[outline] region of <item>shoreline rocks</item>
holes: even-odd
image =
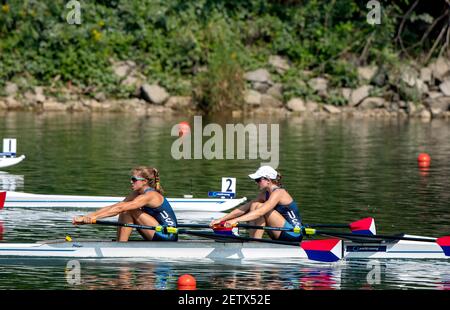
[[[385,68],[374,65],[357,67],[357,81],[350,87],[336,87],[331,76],[303,70],[296,70],[287,58],[272,54],[268,59],[267,68],[260,68],[245,73],[243,77],[247,86],[244,95],[241,111],[229,111],[234,115],[250,114],[261,115],[271,114],[316,116],[385,117],[409,117],[430,120],[436,118],[450,119],[450,60],[440,57],[426,67],[419,68],[415,65],[404,65],[399,72],[387,72]],[[146,83],[146,77],[139,72],[139,67],[134,61],[122,61],[111,64],[113,71],[124,87],[132,87],[136,91],[127,99],[109,99],[103,92],[94,90],[87,92],[70,85],[56,92],[51,86],[46,88],[41,86],[24,88],[23,83],[6,82],[3,90],[0,89],[0,111],[35,111],[41,113],[51,112],[132,113],[146,114],[150,113],[163,114],[200,113],[192,95],[184,96],[174,95],[156,82]],[[281,78],[287,73],[295,78],[292,85],[280,83]],[[292,87],[298,87],[293,93]],[[379,79],[382,74],[385,78]]]

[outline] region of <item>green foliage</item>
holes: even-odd
[[[342,94],[340,94],[338,90],[333,89],[333,90],[330,91],[326,99],[326,102],[329,104],[337,106],[343,106],[347,104],[347,100],[344,98]]]
[[[331,76],[331,87],[346,87],[355,88],[358,83],[358,76],[357,72],[356,67],[349,62],[339,60],[333,63],[328,63],[326,69],[327,73]]]
[[[309,87],[305,81],[307,78],[300,73],[301,71],[296,68],[292,68],[286,72],[283,76],[281,81],[283,85],[283,98],[285,102],[289,101],[291,98],[298,97],[306,98],[318,101],[316,100],[321,98],[315,94],[314,90]]]
[[[221,31],[222,27],[225,22],[224,20],[218,20],[213,24],[209,24],[208,40],[212,48],[208,56],[208,65],[205,71],[199,73],[194,82],[194,99],[198,104],[200,109],[207,113],[223,112],[235,108],[240,107],[243,101],[243,95],[245,88],[244,72],[241,67],[239,60],[239,46],[232,44],[233,40],[226,40],[234,34]]]
[[[268,57],[275,54],[287,57],[297,70],[310,69],[317,75],[328,75],[333,87],[354,87],[357,83],[355,68],[357,64],[374,63],[390,66],[400,62],[395,38],[400,23],[412,1],[382,1],[382,24],[370,25],[366,22],[367,1],[342,0],[249,0],[243,1],[209,0],[188,1],[182,0],[134,0],[94,1],[80,0],[82,25],[70,25],[65,21],[70,9],[65,7],[67,0],[40,1],[36,0],[4,0],[0,8],[0,87],[8,81],[26,79],[27,85],[64,86],[70,83],[85,93],[101,91],[110,96],[125,97],[132,95],[133,89],[122,86],[112,70],[112,62],[132,59],[149,82],[157,82],[166,87],[173,94],[191,94],[192,88],[186,81],[193,81],[197,94],[202,101],[201,108],[219,109],[227,102],[237,102],[242,88],[240,73],[266,66]],[[418,41],[424,33],[417,30],[429,25],[436,17],[437,12],[422,10],[413,13],[405,26],[404,44],[410,44]],[[286,83],[286,97],[299,96],[318,99],[308,88],[298,84],[298,71],[273,77]],[[198,73],[204,67],[208,68],[208,72]],[[330,100],[340,105],[340,98]]]

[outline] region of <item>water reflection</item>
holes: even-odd
[[[170,265],[165,265],[161,264],[157,265],[151,263],[139,264],[129,266],[125,265],[120,265],[116,267],[110,266],[110,273],[106,274],[104,269],[101,274],[96,274],[92,268],[88,267],[83,269],[84,273],[81,284],[79,288],[84,289],[90,289],[94,290],[101,289],[117,289],[150,290],[155,290],[176,289],[176,287],[168,287],[168,283],[173,279],[172,270]]]
[[[330,290],[339,289],[341,286],[341,275],[342,273],[340,268],[325,268],[321,269],[315,268],[302,268],[300,271],[304,274],[299,280],[298,288],[307,290],[311,289]]]
[[[23,190],[24,186],[24,175],[20,175],[10,174],[6,172],[0,171],[0,191],[19,191]]]
[[[97,289],[101,288],[108,289],[176,289],[178,277],[186,273],[190,273],[196,277],[198,288],[211,289],[265,289],[269,290],[292,289],[339,289],[341,280],[341,267],[318,266],[314,267],[305,267],[305,261],[281,266],[276,263],[264,263],[242,261],[226,262],[212,264],[208,262],[196,261],[181,262],[173,261],[169,263],[162,262],[116,263],[102,264],[101,268],[96,268],[96,263],[89,261],[82,261],[83,278],[79,289]],[[231,263],[232,267],[227,263]]]
[[[2,219],[0,216],[0,241],[4,240],[3,239],[4,233],[5,230],[4,229],[4,224]]]
[[[380,289],[406,289],[415,288],[449,290],[450,266],[448,262],[425,261],[378,260],[380,275],[374,278],[370,276],[371,269],[366,260],[345,262],[340,264],[324,265],[299,261],[291,261],[287,264],[240,261],[229,264],[225,262],[213,264],[207,261],[162,261],[152,262],[144,260],[80,260],[81,280],[79,284],[70,283],[65,272],[67,260],[61,259],[46,260],[42,259],[24,260],[0,259],[0,266],[9,268],[0,268],[0,277],[10,279],[7,283],[0,283],[0,289],[23,288],[28,285],[34,289],[43,288],[36,283],[44,282],[49,273],[54,275],[49,283],[48,289],[56,288],[92,290],[107,289],[132,290],[176,290],[178,276],[188,273],[196,277],[198,289],[236,289],[253,290],[257,289],[276,290],[294,289],[309,290],[361,289],[365,290]]]

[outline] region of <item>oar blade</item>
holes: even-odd
[[[441,237],[436,240],[436,243],[443,249],[444,253],[446,256],[450,256],[450,236],[443,236],[445,237]]]
[[[376,232],[375,219],[371,217],[368,217],[363,219],[350,223],[350,228],[352,232],[352,233],[356,234],[367,235],[376,235]]]
[[[338,239],[324,239],[321,240],[302,241],[300,245],[301,247],[306,253],[309,259],[311,260],[323,262],[335,262],[343,258],[343,249],[342,240]]]
[[[6,192],[0,192],[0,210],[3,209],[5,203],[6,197]]]

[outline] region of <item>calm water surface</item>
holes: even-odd
[[[284,185],[300,204],[300,210],[305,222],[348,222],[368,216],[375,217],[379,233],[405,232],[433,236],[450,234],[449,193],[450,167],[450,123],[443,121],[424,122],[401,120],[308,120],[293,117],[284,119],[272,118],[222,120],[218,119],[203,120],[203,125],[213,121],[225,128],[226,123],[280,124],[280,166]],[[170,198],[193,192],[194,197],[206,197],[208,190],[220,190],[222,176],[236,177],[238,196],[255,197],[256,187],[246,176],[258,167],[260,160],[174,160],[169,153],[175,137],[169,136],[172,126],[181,121],[193,121],[187,118],[148,118],[121,114],[87,115],[9,113],[0,115],[0,138],[13,137],[18,139],[18,153],[28,156],[23,163],[0,172],[0,187],[4,189],[44,194],[125,195],[129,189],[129,170],[136,165],[152,165],[160,168],[162,184]],[[450,263],[444,261],[402,260],[348,261],[330,265],[300,261],[267,262],[203,261],[81,260],[81,285],[72,285],[67,282],[66,265],[68,260],[18,260],[0,259],[0,289],[175,289],[177,277],[185,273],[195,274],[199,288],[212,289],[236,288],[241,289],[446,289],[450,288]],[[69,220],[81,211],[73,210],[55,210],[7,209],[0,212],[3,242],[32,242],[45,239],[60,239],[68,235],[74,238],[113,238],[114,230],[108,227],[85,226],[73,227]],[[416,155],[425,151],[432,156],[432,166],[427,171],[417,168]],[[375,268],[378,272],[376,277],[371,273]],[[195,222],[208,222],[207,218]]]

